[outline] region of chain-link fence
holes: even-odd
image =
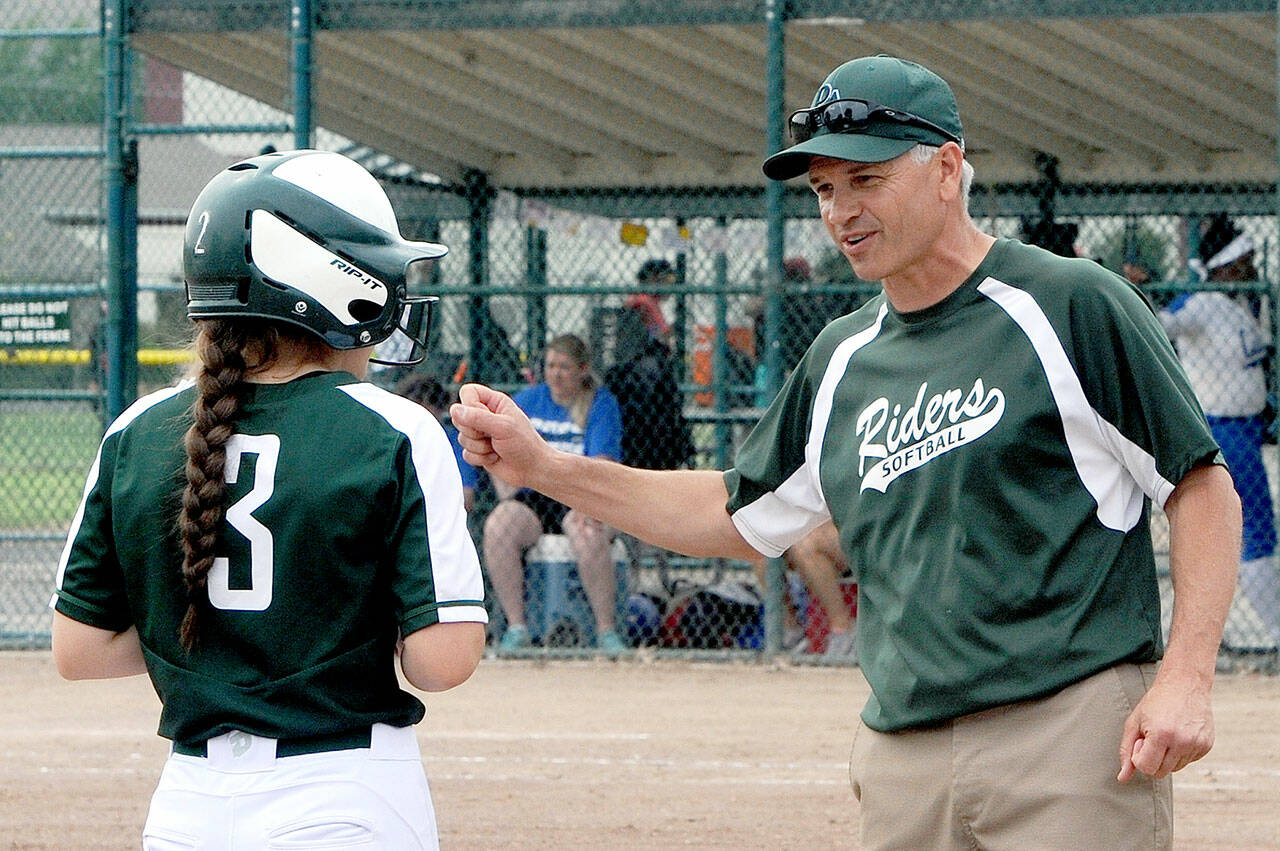
[[[372,380],[390,387],[426,375],[451,394],[463,380],[481,380],[515,393],[544,381],[548,342],[573,335],[603,394],[615,399],[621,423],[615,452],[625,462],[647,467],[723,469],[819,329],[875,292],[833,247],[807,189],[787,188],[781,200],[782,251],[771,249],[770,201],[760,186],[709,180],[707,186],[551,186],[505,185],[476,168],[436,173],[399,153],[436,139],[438,152],[453,142],[414,106],[368,91],[368,108],[382,123],[422,124],[383,151],[375,127],[357,122],[315,128],[313,145],[357,158],[384,181],[406,237],[444,242],[451,251],[412,286],[440,296],[428,360],[412,370],[378,370]],[[68,44],[99,50],[97,3],[67,0],[5,6],[3,50],[8,73],[0,103],[2,296],[0,481],[0,614],[6,639],[42,640],[54,565],[101,427],[110,309],[134,309],[138,325],[138,393],[175,380],[187,362],[179,247],[186,210],[206,180],[237,159],[296,144],[285,78],[267,81],[237,72],[260,42],[287,43],[287,17],[258,3],[243,32],[171,44],[146,33],[127,66],[132,85],[126,134],[136,144],[137,304],[121,307],[105,296],[99,132],[94,122],[50,119],[79,113],[61,103],[18,110],[47,81],[49,62],[80,71],[73,86],[99,94],[88,109],[101,109],[102,65],[66,59]],[[1062,180],[1051,155],[1037,156],[1032,180],[983,174],[980,150],[971,208],[982,230],[1096,260],[1140,285],[1160,311],[1232,465],[1246,509],[1245,562],[1225,641],[1243,654],[1273,647],[1275,562],[1274,298],[1277,241],[1273,186],[1263,183],[1153,185],[1119,176],[1104,184]],[[784,559],[759,563],[685,558],[621,536],[596,551],[570,520],[556,520],[510,563],[497,544],[513,537],[496,485],[481,472],[474,481],[472,530],[489,574],[515,569],[525,581],[519,601],[489,594],[496,643],[511,607],[523,609],[530,632],[522,653],[589,652],[600,629],[614,626],[627,644],[656,653],[750,655],[779,646],[806,660],[853,659],[843,628],[856,619],[856,595],[842,558],[819,536]],[[542,64],[517,44],[544,44],[569,68],[618,41],[619,35],[518,31],[496,34],[460,33],[448,98],[483,102],[463,84],[484,82],[483,57],[466,52],[483,42],[517,56],[529,72]],[[345,40],[316,38],[314,71],[323,75],[337,61],[349,77],[398,73],[349,53],[365,36],[347,33]],[[698,42],[683,35],[670,41],[688,98],[700,86]],[[547,79],[531,99],[589,94],[591,87]],[[1167,531],[1159,515],[1153,525],[1168,600]],[[719,30],[707,34],[711,51],[747,37]],[[137,3],[140,22],[163,21],[164,9]],[[3,342],[9,325],[51,334]],[[439,4],[409,4],[403,14],[424,16]],[[747,140],[754,170],[764,141]],[[594,567],[587,583],[577,574],[584,558]],[[409,36],[400,32],[389,40],[407,51]],[[520,504],[541,521],[547,508]]]
[[[102,428],[101,268],[101,164],[102,67],[97,5],[83,2],[53,3],[16,1],[0,7],[0,375],[0,613],[0,645],[47,643],[49,602],[53,572]]]

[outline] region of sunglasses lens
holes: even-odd
[[[841,133],[865,125],[870,114],[868,105],[859,101],[849,100],[835,101],[822,111],[822,123],[833,133]]]
[[[802,110],[791,115],[788,124],[789,134],[793,142],[798,144],[806,141],[812,137],[813,119],[812,113]]]

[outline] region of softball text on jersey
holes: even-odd
[[[862,438],[859,450],[859,475],[864,476],[860,489],[870,488],[882,492],[899,476],[916,469],[942,454],[976,440],[994,428],[1005,410],[1004,395],[998,388],[986,389],[980,377],[968,392],[957,388],[925,398],[929,383],[922,382],[912,405],[903,413],[900,403],[893,405],[891,417],[889,399],[881,396],[861,411],[856,418],[856,433]],[[867,459],[885,459],[875,463],[868,474],[865,468]]]

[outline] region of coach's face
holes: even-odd
[[[941,156],[922,163],[907,154],[880,163],[863,163],[813,156],[808,173],[810,185],[817,197],[821,216],[833,241],[861,280],[888,282],[895,278],[923,274],[945,224],[946,208],[939,190]]]

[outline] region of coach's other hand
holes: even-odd
[[[452,424],[458,429],[464,459],[472,465],[484,468],[509,484],[519,487],[530,486],[530,475],[538,470],[540,461],[554,451],[538,434],[524,413],[508,395],[481,384],[465,384],[459,390],[459,402],[450,407]]]
[[[1205,756],[1211,750],[1214,740],[1214,725],[1208,686],[1193,677],[1179,677],[1169,670],[1162,670],[1150,689],[1130,715],[1125,725],[1120,748],[1121,767],[1117,779],[1125,783],[1137,772],[1160,779]]]

